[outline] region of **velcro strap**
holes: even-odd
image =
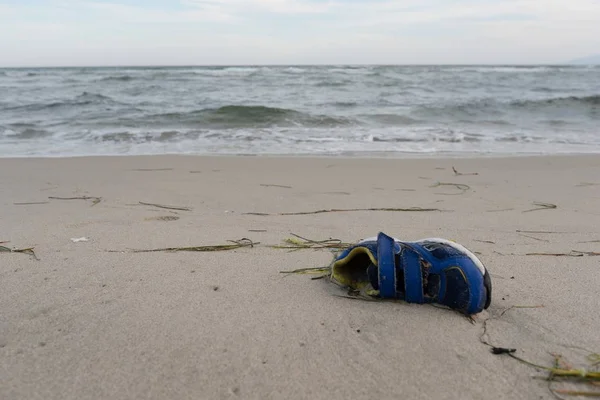
[[[382,233],[378,233],[377,246],[378,267],[379,275],[378,279],[379,285],[379,293],[382,298],[396,298],[396,271],[395,264],[394,239]]]
[[[423,283],[422,270],[420,260],[420,256],[413,250],[409,247],[404,247],[401,253],[402,265],[404,273],[405,300],[410,303],[424,303]]]

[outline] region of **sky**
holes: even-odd
[[[314,64],[554,64],[600,53],[600,0],[291,0],[0,0],[0,67],[27,66],[198,65]]]

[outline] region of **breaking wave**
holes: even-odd
[[[83,92],[82,94],[68,100],[47,102],[34,103],[11,107],[4,108],[5,111],[25,111],[30,112],[51,110],[55,110],[61,108],[69,108],[93,105],[99,105],[111,103],[117,103],[111,98],[105,95]]]
[[[117,76],[111,76],[105,77],[100,79],[101,82],[127,82],[131,81],[135,79],[135,77],[128,75],[121,75]]]
[[[264,106],[227,105],[218,108],[206,109],[181,113],[172,113],[155,115],[147,118],[158,124],[176,122],[189,126],[217,128],[232,128],[237,127],[252,128],[274,126],[334,127],[352,124],[353,120],[347,118],[316,114],[310,114],[290,109]]]
[[[535,107],[546,106],[555,106],[576,108],[577,107],[593,107],[600,106],[600,95],[594,95],[590,96],[580,96],[582,97],[575,96],[561,97],[538,100],[519,100],[512,102],[512,105],[517,106]]]

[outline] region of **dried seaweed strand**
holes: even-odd
[[[315,240],[309,239],[293,233],[291,233],[291,235],[308,243],[319,244],[321,244],[331,242],[341,242],[341,240],[332,238],[323,240]]]
[[[549,242],[549,240],[538,238],[528,235],[520,233],[519,234],[519,235],[525,237],[539,241],[545,242]]]
[[[244,215],[271,216],[281,216],[304,215],[308,215],[325,213],[342,212],[350,212],[373,211],[398,212],[425,212],[442,211],[441,209],[431,208],[412,207],[410,208],[363,208],[341,209],[326,209],[313,211],[299,212],[295,212],[273,213],[275,214],[255,212],[244,213]]]
[[[333,191],[329,192],[324,192],[323,194],[340,195],[351,195],[351,193],[350,192],[338,191]]]
[[[469,185],[457,183],[441,182],[434,183],[436,184],[429,186],[433,188],[443,186],[452,186],[456,188],[462,192],[456,193],[439,193],[437,194],[448,195],[452,195],[463,194],[467,191],[471,189]]]
[[[240,248],[249,247],[253,247],[261,243],[255,242],[247,238],[243,238],[239,240],[229,240],[233,244],[219,245],[198,246],[186,247],[178,247],[162,248],[142,250],[130,250],[135,253],[150,252],[177,252],[181,251],[194,252],[201,252],[224,251],[232,250]]]
[[[272,248],[297,250],[304,249],[328,249],[341,250],[348,247],[352,245],[352,243],[345,243],[338,239],[314,240],[303,237],[293,233],[290,234],[295,237],[285,239],[284,241],[285,245],[276,245],[268,246]]]
[[[566,369],[550,367],[539,365],[521,358],[511,353],[509,356],[527,365],[550,372],[551,372],[553,376],[560,377],[570,377],[587,379],[592,380],[600,380],[600,372],[590,371],[583,369]]]
[[[102,199],[101,197],[89,196],[82,196],[78,197],[48,197],[49,199],[64,200],[92,200],[92,206],[94,206],[99,203],[100,203]]]
[[[13,205],[20,205],[18,206],[25,205],[34,205],[49,204],[49,202],[42,201],[44,202],[25,202],[13,203]]]
[[[578,187],[595,186],[600,185],[600,183],[588,182],[580,182],[582,183],[575,185]]]
[[[148,172],[153,171],[170,171],[174,169],[172,168],[135,168],[137,169],[132,169],[132,171]]]
[[[542,308],[545,306],[543,305],[535,305],[531,306],[527,305],[514,305],[505,309],[500,313],[499,317],[501,317],[507,312],[513,309],[525,309]]]
[[[581,391],[562,389],[555,389],[554,391],[557,393],[567,395],[577,396],[590,397],[600,397],[600,392],[591,392]]]
[[[533,230],[516,230],[517,233],[524,233],[543,234],[565,234],[574,233],[572,232],[557,231],[553,231]]]
[[[267,187],[274,187],[281,188],[292,189],[292,187],[290,186],[285,185],[271,184],[260,184],[260,186]]]
[[[567,362],[562,355],[554,353],[550,353],[554,358],[554,368],[558,368],[570,370],[570,369],[574,369],[574,366],[570,363]]]
[[[538,206],[538,208],[535,208],[523,211],[524,212],[531,212],[540,210],[555,209],[557,208],[557,205],[550,203],[536,202],[531,203],[536,206]]]
[[[286,271],[280,271],[280,273],[285,274],[309,274],[324,273],[329,272],[330,268],[328,267],[318,267],[314,268],[303,268],[294,270]]]
[[[474,239],[474,241],[484,243],[495,244],[495,242],[487,240],[482,240]]]
[[[177,216],[156,216],[158,217],[153,217],[145,218],[146,221],[174,221],[179,220],[179,217]]]
[[[544,305],[531,305],[533,306],[527,305],[515,305],[510,308],[517,309],[529,309],[540,308],[544,308]]]
[[[34,251],[34,247],[29,248],[17,249],[11,249],[7,247],[3,246],[0,245],[0,253],[20,253],[29,255],[33,257],[34,259],[39,260],[37,256]],[[5,242],[0,242],[1,243],[7,243]]]
[[[547,371],[549,374],[547,378],[548,382],[548,388],[555,397],[560,398],[556,393],[565,394],[572,394],[595,397],[595,392],[555,390],[550,386],[555,378],[575,379],[577,381],[582,381],[594,384],[600,383],[600,372],[594,371],[588,371],[585,369],[575,369],[570,365],[562,360],[562,357],[553,354],[555,359],[552,367],[543,366],[524,359],[516,355],[516,349],[510,348],[498,347],[491,344],[484,338],[487,334],[487,323],[494,318],[490,317],[483,321],[483,329],[479,339],[481,343],[490,347],[493,354],[500,355],[506,355],[526,365],[542,370]],[[543,305],[537,306],[519,306],[515,305],[506,309],[498,316],[501,317],[508,311],[515,308],[536,308],[543,307]],[[600,361],[600,355],[595,354],[588,356],[589,361],[594,361],[596,355]]]
[[[456,168],[453,166],[452,165],[452,169],[455,175],[458,176],[478,175],[480,175],[476,172],[472,173],[464,173],[458,172]]]
[[[192,211],[192,209],[187,207],[181,207],[175,206],[163,205],[159,204],[142,202],[140,200],[139,204],[144,205],[151,206],[159,208],[171,210],[188,211]]]
[[[296,242],[291,239],[287,239],[283,241],[288,244],[284,245],[273,245],[268,247],[279,249],[298,249],[296,250],[303,249],[342,249],[350,245],[349,244],[343,243],[336,243],[336,242],[317,244],[310,244],[306,243],[306,244]]]
[[[549,256],[562,257],[560,256],[568,257],[572,257],[595,256],[600,256],[600,252],[589,252],[573,250],[569,253],[547,253],[543,252],[529,253],[525,254],[528,256]]]

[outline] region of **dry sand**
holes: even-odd
[[[544,373],[504,355],[494,355],[480,340],[487,319],[486,340],[496,346],[515,347],[520,356],[543,365],[553,364],[552,352],[561,354],[577,368],[586,367],[586,350],[600,352],[600,319],[598,315],[600,256],[564,257],[525,255],[534,252],[600,251],[600,156],[469,159],[379,159],[156,156],[58,159],[0,159],[0,240],[10,247],[34,247],[39,261],[25,254],[0,253],[0,399],[34,399],[527,399],[552,398]],[[356,301],[334,296],[345,293],[325,280],[312,280],[306,275],[283,276],[279,271],[327,265],[333,255],[326,250],[287,251],[268,248],[294,233],[314,239],[337,238],[352,242],[381,231],[409,240],[432,236],[454,239],[478,253],[492,275],[494,292],[491,308],[475,316],[474,323],[452,311],[427,305]],[[245,237],[261,243],[258,247],[211,253],[131,253],[124,250],[218,244]],[[438,207],[442,212],[347,212],[284,216],[244,215],[248,212],[270,213],[369,207]],[[103,201],[93,206],[91,200],[56,200],[47,197],[101,196]],[[140,205],[139,201],[192,208],[185,212]],[[437,182],[466,184],[471,188],[463,192],[452,186],[431,187]],[[554,203],[558,208],[533,211],[534,202]],[[570,383],[553,383],[554,388],[576,388]],[[455,176],[452,165],[460,172],[479,174]],[[165,216],[180,218],[169,222],[155,218]],[[70,241],[84,236],[89,242]],[[544,306],[508,309],[513,306]]]

